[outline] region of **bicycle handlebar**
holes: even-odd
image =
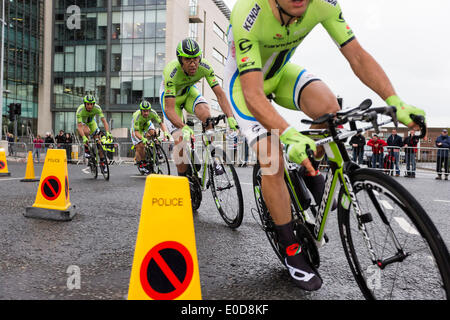
[[[396,107],[392,106],[370,108],[373,102],[369,99],[366,99],[357,107],[345,110],[339,111],[335,114],[330,113],[313,120],[304,119],[300,121],[305,124],[321,124],[328,123],[328,127],[335,129],[338,125],[342,125],[349,122],[352,131],[362,132],[356,128],[356,121],[370,122],[377,133],[379,133],[379,127],[381,123],[378,122],[378,114],[386,115],[390,117],[391,121],[382,124],[394,122],[396,129],[398,125],[398,121],[396,113]],[[424,117],[419,115],[410,115],[411,119],[420,127],[421,134],[418,136],[421,140],[426,134],[426,127]],[[367,127],[363,130],[366,131]]]

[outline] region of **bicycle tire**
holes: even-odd
[[[161,145],[155,145],[156,155],[155,159],[157,163],[156,165],[154,162],[154,168],[158,168],[154,170],[156,174],[170,175],[170,164],[167,156]],[[161,157],[163,158],[159,158],[159,155],[163,156]]]
[[[284,257],[284,253],[279,243],[278,236],[275,230],[275,225],[272,219],[265,203],[262,195],[260,167],[259,162],[254,165],[252,174],[253,180],[253,190],[258,213],[261,222],[261,226],[266,235],[273,250],[280,261],[285,266]]]
[[[98,168],[96,158],[96,153],[93,147],[89,146],[91,158],[88,160],[88,164],[90,168],[91,174],[93,177],[93,179],[97,179],[98,175]]]
[[[216,205],[217,210],[225,222],[230,228],[235,229],[239,227],[243,220],[244,212],[244,208],[242,191],[238,175],[233,165],[228,161],[225,152],[219,148],[214,148],[211,153],[213,159],[220,162],[222,173],[218,175],[213,162],[208,166],[210,186],[211,192]],[[233,205],[237,203],[237,208]],[[229,192],[227,192],[235,189],[235,191]]]
[[[199,208],[201,204],[202,200],[202,191],[200,182],[198,178],[193,174],[189,175],[188,174],[188,179],[190,188],[191,202],[193,212],[197,211]],[[189,169],[192,170],[192,168]]]
[[[104,169],[105,168],[103,168],[100,163],[100,170],[103,176],[106,181],[109,181],[110,175],[110,171],[108,161],[108,160],[105,156],[104,167],[106,167],[106,173]]]
[[[450,262],[449,253],[444,242],[433,223],[416,199],[399,183],[389,176],[377,171],[369,169],[359,169],[352,172],[349,176],[355,196],[363,214],[356,218],[355,210],[351,203],[346,210],[343,206],[347,199],[342,187],[339,196],[338,219],[339,230],[345,254],[355,279],[361,291],[366,299],[437,299],[439,293],[441,298],[449,299],[450,281]],[[365,243],[368,236],[372,240],[372,252],[378,257],[375,263],[370,250]],[[395,238],[402,250],[388,242],[393,243]],[[393,230],[395,236],[388,234],[389,229]],[[366,204],[365,200],[373,207],[372,211]],[[383,227],[387,229],[378,234]],[[389,222],[389,228],[385,222]]]

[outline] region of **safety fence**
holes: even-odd
[[[366,146],[361,158],[356,154],[356,158],[351,146],[347,146],[347,150],[351,159],[365,167],[369,167],[395,174],[397,173],[396,161],[389,156],[394,156],[398,157],[399,170],[402,175],[406,175],[408,171],[423,170],[431,172],[436,172],[437,168],[437,159],[442,160],[441,171],[445,171],[445,166],[450,166],[448,159],[449,155],[449,149],[423,147],[411,148],[385,147],[382,155],[377,157],[373,155],[371,148]],[[8,143],[8,158],[20,161],[26,161],[28,152],[32,150],[35,161],[43,161],[47,150],[55,148],[67,150],[67,155],[68,163],[80,164],[85,162],[84,153],[84,148],[82,144],[49,144],[43,143],[39,146],[32,143],[20,142]],[[256,163],[256,155],[252,148],[249,147],[242,136],[231,137],[221,134],[214,135],[212,144],[221,148],[226,151],[229,161],[236,165],[248,164],[251,165]],[[129,164],[134,163],[135,155],[135,151],[131,142],[115,142],[107,147],[110,151],[108,154],[112,164],[120,165],[124,163]],[[199,159],[203,161],[205,154],[205,148],[202,140],[202,136],[198,135],[194,144]],[[172,153],[173,151],[173,142],[163,141],[162,145],[170,161],[173,161]],[[326,157],[321,166],[327,166]]]

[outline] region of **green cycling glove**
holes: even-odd
[[[191,137],[194,133],[194,131],[187,125],[186,125],[182,128],[183,138],[185,141],[189,141]]]
[[[144,145],[146,145],[148,143],[148,139],[144,137],[141,138],[143,139],[141,139]]]
[[[84,136],[82,138],[84,144],[87,144],[89,140],[88,137]]]
[[[287,146],[287,153],[289,160],[294,162],[300,164],[309,157],[306,152],[307,144],[312,151],[316,151],[316,146],[314,140],[300,133],[293,127],[288,127],[283,133],[280,137],[281,142]]]
[[[421,115],[425,117],[425,112],[422,110],[413,106],[407,104],[402,101],[398,96],[394,95],[387,98],[385,102],[390,106],[395,106],[397,110],[396,112],[397,116],[397,118],[400,122],[406,126],[407,126],[413,122],[411,118],[410,117],[411,114],[416,115]]]
[[[237,130],[238,123],[237,122],[234,117],[228,117],[227,120],[229,127],[233,130]]]

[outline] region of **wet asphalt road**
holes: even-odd
[[[108,183],[101,176],[95,181],[81,171],[82,166],[69,165],[70,197],[77,214],[71,222],[55,222],[22,217],[26,206],[33,205],[38,183],[23,183],[16,179],[24,176],[26,164],[9,161],[8,166],[12,177],[0,179],[0,299],[125,299],[127,294],[142,201],[145,179],[138,176],[136,168],[132,165],[112,166],[111,179]],[[321,264],[320,271],[324,281],[323,287],[317,292],[309,293],[298,289],[292,284],[286,271],[274,254],[265,235],[251,215],[250,208],[255,207],[251,183],[251,168],[236,168],[240,177],[244,195],[245,214],[243,223],[238,230],[229,230],[217,212],[209,190],[205,191],[201,207],[194,217],[202,294],[203,299],[298,300],[363,299],[354,281],[344,256],[337,228],[335,215],[331,213],[327,229],[330,242],[321,249]],[[419,172],[417,179],[398,178],[419,200],[436,225],[446,243],[450,248],[450,181],[435,181],[433,175]],[[69,290],[67,286],[68,266],[79,266],[81,274],[81,288]],[[42,164],[35,164],[36,176],[40,175]]]

